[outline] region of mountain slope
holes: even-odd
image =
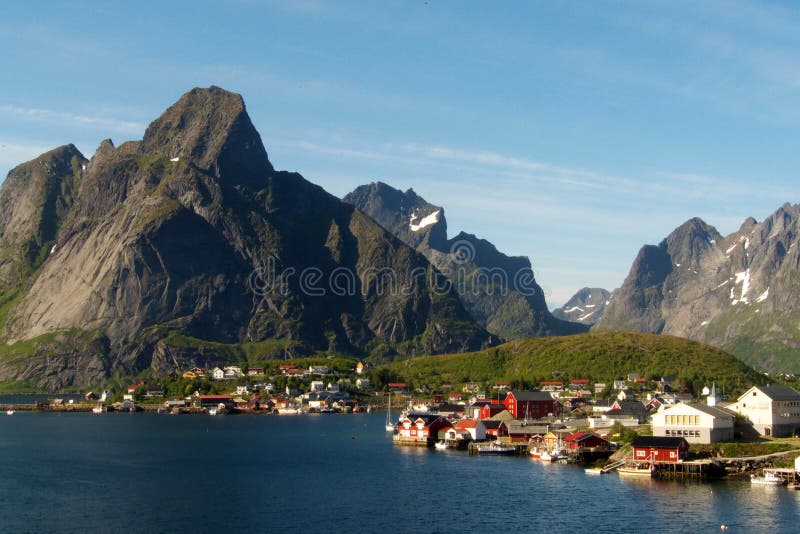
[[[172,330],[197,339],[233,344],[279,338],[296,353],[318,350],[415,354],[477,348],[493,342],[493,338],[471,320],[453,291],[433,290],[441,276],[423,256],[396,239],[368,217],[294,173],[275,171],[239,95],[214,87],[189,91],[147,128],[143,140],[116,146],[105,140],[88,163],[73,147],[60,150],[58,175],[65,191],[54,218],[43,206],[43,223],[29,222],[17,211],[2,221],[3,248],[13,250],[25,236],[37,234],[36,247],[53,242],[52,252],[25,277],[9,278],[6,288],[19,288],[6,307],[3,334],[10,347],[30,346],[39,360],[68,346],[68,335],[58,347],[48,343],[54,333],[79,331],[107,346],[103,373],[140,371],[158,365],[160,372],[175,371],[194,359],[166,343]],[[28,189],[15,186],[44,156],[13,171],[0,191],[0,201],[13,205],[48,205]],[[0,356],[0,380],[37,380],[44,372],[40,365],[26,366],[14,350],[13,366]],[[36,234],[37,223],[56,230]],[[73,373],[71,381],[87,381],[85,374]],[[14,273],[17,263],[8,262],[7,272]]]
[[[800,290],[800,253],[797,245],[800,216],[800,206],[785,204],[760,224],[752,218],[746,220],[738,231],[724,237],[700,219],[693,219],[680,226],[657,246],[647,245],[641,249],[623,285],[595,327],[599,329],[620,329],[669,334],[703,341],[728,350],[750,364],[771,371],[800,372],[800,308],[796,302]]]
[[[612,331],[602,331],[570,336],[518,340],[479,352],[418,358],[388,366],[397,376],[415,384],[436,383],[460,384],[466,382],[489,383],[498,381],[515,382],[536,386],[543,380],[589,379],[593,381],[609,384],[632,373],[656,380],[666,377],[674,378],[678,388],[687,388],[698,393],[706,385],[716,382],[717,387],[728,392],[743,391],[752,384],[765,384],[768,379],[733,356],[719,349],[693,341],[669,336]]]
[[[493,244],[474,235],[462,232],[451,239],[447,239],[447,226],[444,209],[429,203],[412,190],[401,192],[379,181],[358,188],[344,197],[344,201],[353,205],[374,219],[386,229],[423,254],[442,272],[447,275],[472,318],[491,332],[505,339],[535,336],[571,334],[586,331],[589,327],[553,317],[548,310],[542,289],[535,281],[529,258],[523,257],[509,257],[497,250]]]

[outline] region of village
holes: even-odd
[[[297,415],[308,413],[330,414],[386,411],[386,429],[395,445],[462,450],[475,455],[527,455],[538,461],[584,464],[590,474],[618,473],[625,476],[668,478],[712,478],[732,473],[752,475],[753,484],[798,484],[797,470],[773,468],[771,458],[730,458],[690,452],[690,446],[764,441],[795,436],[800,432],[800,393],[788,386],[753,386],[735,399],[724,399],[713,383],[698,396],[672,390],[669,379],[649,380],[633,373],[610,384],[583,379],[541,381],[536,389],[513,389],[508,382],[482,384],[468,382],[457,388],[445,384],[438,393],[423,385],[412,392],[405,382],[386,382],[374,389],[367,375],[368,365],[360,362],[348,370],[319,365],[280,364],[272,369],[232,366],[183,370],[180,378],[188,384],[205,383],[213,392],[195,391],[183,397],[169,395],[163,384],[133,383],[115,403],[110,392],[87,393],[81,406],[57,400],[35,408],[46,410],[77,410],[89,408],[94,412],[147,410],[168,414],[199,414],[216,415],[253,414]]]

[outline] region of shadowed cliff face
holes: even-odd
[[[431,204],[411,190],[401,192],[379,181],[359,187],[344,197],[344,201],[353,205],[374,219],[390,232],[421,253],[459,288],[458,296],[473,319],[493,333],[505,339],[537,336],[573,334],[586,331],[588,326],[562,320],[552,316],[548,311],[543,290],[535,281],[529,258],[523,257],[509,257],[497,250],[493,244],[463,231],[452,239],[447,239],[447,225],[443,208]]]
[[[475,349],[493,343],[493,338],[472,321],[452,291],[433,291],[438,274],[422,256],[392,236],[366,216],[293,173],[275,171],[238,95],[214,87],[189,91],[148,128],[143,141],[115,145],[105,140],[89,163],[70,145],[14,169],[0,191],[0,206],[31,206],[35,209],[2,210],[0,232],[4,250],[18,250],[31,238],[41,258],[20,269],[21,253],[0,265],[5,281],[2,301],[9,301],[2,333],[9,344],[67,331],[90,332],[106,342],[105,365],[93,365],[94,373],[72,373],[73,380],[99,379],[101,374],[149,368],[156,353],[160,372],[170,372],[165,360],[180,368],[188,354],[184,347],[173,355],[162,337],[176,331],[202,340],[232,344],[282,338],[294,353],[330,350],[363,353],[380,344],[382,353],[429,353]],[[14,372],[0,365],[0,379],[37,379],[36,370]],[[55,353],[72,354],[68,341],[54,345],[41,343]],[[374,273],[391,273],[391,280],[384,283]],[[39,169],[53,167],[52,175]]]
[[[748,363],[774,371],[800,372],[800,311],[796,303],[800,290],[800,259],[797,242],[800,206],[786,204],[761,223],[749,217],[737,232],[724,237],[700,219],[692,219],[679,227],[657,246],[643,246],[622,287],[612,300],[596,328],[630,330],[670,334],[706,342],[728,350]]]

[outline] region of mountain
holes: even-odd
[[[595,328],[600,329],[619,329],[669,334],[702,341],[725,349],[758,368],[771,371],[800,372],[800,308],[797,297],[800,293],[800,254],[798,244],[800,206],[785,204],[760,223],[751,217],[745,220],[739,230],[723,237],[715,228],[696,218],[688,221],[675,230],[657,246],[649,245],[642,247],[626,279]]]
[[[553,316],[565,320],[590,325],[594,324],[602,317],[606,307],[613,297],[613,293],[601,288],[594,288],[584,287],[569,299],[563,306],[552,311]]]
[[[428,260],[450,279],[466,309],[474,320],[490,332],[505,339],[515,339],[523,337],[572,334],[587,331],[587,326],[555,318],[548,310],[541,287],[536,283],[530,261],[527,257],[510,257],[497,250],[493,244],[463,231],[451,239],[447,239],[447,226],[444,208],[429,203],[411,189],[403,192],[381,182],[375,182],[357,188],[342,199],[371,217],[387,230],[426,256]]]
[[[240,95],[215,87],[190,90],[148,127],[142,140],[116,146],[106,139],[88,162],[72,144],[56,149],[12,170],[0,190],[0,314],[4,344],[0,349],[0,381],[20,381],[51,389],[89,384],[112,375],[148,371],[165,374],[205,363],[207,343],[248,346],[262,351],[261,356],[337,351],[388,357],[395,353],[412,354],[477,349],[497,340],[472,321],[453,289],[443,288],[445,280],[422,255],[398,240],[367,216],[294,173],[274,170]]]
[[[701,343],[671,336],[613,331],[598,331],[579,335],[517,340],[485,350],[472,353],[420,357],[405,362],[388,364],[388,368],[397,379],[438,387],[442,384],[457,384],[468,382],[490,385],[498,381],[510,382],[518,387],[538,386],[541,381],[554,379],[567,383],[573,379],[589,379],[593,382],[612,384],[614,380],[623,379],[631,372],[655,381],[667,377],[677,390],[687,389],[699,394],[702,388],[712,383],[727,393],[742,392],[752,385],[765,385],[769,379],[761,373],[757,372],[732,355],[721,350]]]

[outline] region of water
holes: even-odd
[[[528,458],[472,457],[461,452],[395,447],[384,430],[383,414],[294,416],[200,416],[147,414],[17,413],[12,416],[0,415],[0,532],[224,532],[245,531],[294,532],[344,531],[369,532],[451,532],[469,530],[568,532],[588,528],[593,532],[719,532],[723,523],[733,532],[798,532],[800,493],[783,488],[753,487],[746,480],[693,483],[623,480],[616,475],[593,476],[574,466],[541,464]]]

